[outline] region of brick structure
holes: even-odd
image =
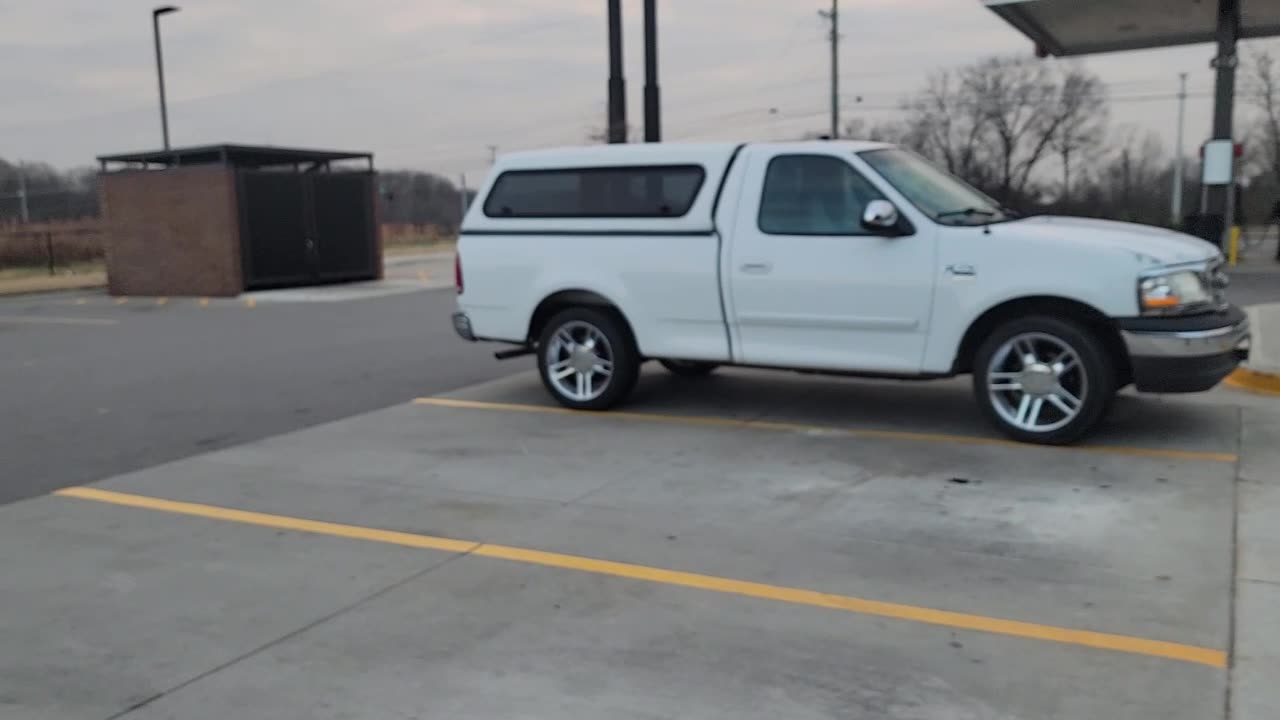
[[[112,295],[160,295],[237,296],[244,289],[240,250],[241,246],[236,198],[235,169],[226,166],[210,165],[155,171],[130,171],[105,174],[102,179],[102,204],[106,220],[108,285]]]
[[[378,279],[382,273],[382,251],[377,229],[376,182],[372,154],[231,145],[215,145],[101,157],[101,190],[109,291],[114,295],[189,296],[234,296],[249,290]]]

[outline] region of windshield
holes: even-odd
[[[864,160],[919,209],[939,223],[951,225],[971,225],[1005,221],[1011,219],[1011,215],[1002,209],[1000,204],[956,177],[936,167],[917,154],[896,147],[859,153],[860,157]]]

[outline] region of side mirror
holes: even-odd
[[[900,218],[899,211],[889,200],[877,199],[869,202],[863,212],[862,223],[865,228],[880,233],[889,233],[898,229]]]

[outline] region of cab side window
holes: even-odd
[[[796,154],[777,156],[771,160],[766,173],[757,225],[762,233],[778,235],[869,235],[862,225],[863,213],[868,203],[885,197],[878,190],[847,162],[833,156]]]

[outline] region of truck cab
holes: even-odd
[[[558,402],[575,409],[604,410],[626,399],[644,360],[658,360],[673,372],[696,375],[727,365],[912,379],[972,374],[976,400],[996,427],[1017,440],[1068,443],[1083,437],[1105,414],[1116,391],[1127,384],[1155,393],[1209,390],[1246,357],[1250,332],[1244,314],[1223,301],[1222,259],[1216,247],[1190,236],[1147,226],[1065,217],[1021,217],[907,149],[879,143],[826,141],[793,143],[613,145],[519,153],[500,158],[464,220],[458,247],[459,307],[454,326],[465,339],[505,342],[536,355],[544,384]]]

